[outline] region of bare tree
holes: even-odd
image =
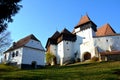
[[[12,41],[10,36],[10,32],[6,31],[5,31],[1,33],[0,36],[0,51],[1,55],[3,51],[4,52],[10,45]]]

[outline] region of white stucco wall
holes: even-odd
[[[37,65],[43,65],[44,67],[45,63],[45,52],[38,49],[36,49],[28,47],[24,47],[23,50],[22,63],[23,64],[30,64],[31,66],[32,61],[36,61],[37,63]]]
[[[34,40],[30,40],[23,48],[22,62],[22,64],[30,64],[33,62],[31,61],[36,61],[37,63],[37,65],[43,65],[44,67],[45,63],[45,52],[43,47],[41,43],[41,42],[36,41]]]
[[[63,41],[64,47],[63,45],[64,49],[64,61],[68,60],[75,57],[74,53],[73,49],[74,51],[74,45],[73,47],[74,42],[68,41]]]
[[[93,43],[92,45],[93,41],[93,36],[95,36],[95,33],[92,28],[88,28],[84,30],[81,31],[80,28],[76,28],[75,30],[77,37],[77,39],[74,45],[75,49],[74,47],[75,50],[74,51],[79,53],[78,56],[81,60],[82,62],[83,58],[83,53],[88,51],[88,52],[92,53],[92,57],[94,54],[93,55],[94,51],[93,49],[94,49]],[[92,46],[92,47],[91,48],[91,46]]]
[[[64,51],[63,46],[63,42],[62,40],[59,44],[58,42],[58,49],[57,62],[58,64],[62,64],[60,63],[61,61],[60,62],[61,58],[63,59],[64,55],[64,53],[63,49]]]
[[[76,38],[77,36],[76,42],[75,40],[73,47],[74,45],[74,50],[73,50],[75,54],[77,51],[78,54],[77,55],[78,59],[80,55],[80,44],[82,44],[83,40],[82,42],[82,37],[81,37],[77,35]]]
[[[17,64],[21,64],[22,60],[22,54],[23,48],[18,48],[18,49],[5,53],[4,56],[6,55],[6,59],[7,63],[8,61],[13,62],[17,62]],[[12,55],[14,51],[15,56],[13,58]],[[16,56],[16,52],[18,51],[18,56]]]
[[[86,42],[90,41],[93,37],[94,35],[95,37],[95,33],[92,28],[88,28],[84,30],[80,31],[79,30],[81,29],[77,28],[74,30],[76,31],[76,35],[80,37],[82,37],[83,41],[82,40],[83,43]]]
[[[84,60],[83,56],[84,58],[84,53],[87,52],[89,52],[91,55],[91,59],[94,55],[95,57],[95,49],[94,45],[93,40],[86,42],[80,45],[81,52],[79,53],[81,53],[80,58],[82,62]]]
[[[58,56],[59,60],[57,61],[59,61],[61,65],[66,61],[70,60],[70,59],[75,57],[74,52],[74,42],[68,41],[61,41],[58,45]]]
[[[120,35],[115,35],[117,36],[110,36],[102,37],[98,37],[94,38],[94,45],[96,48],[97,46],[100,52],[105,51],[110,49],[110,46],[112,46],[112,49],[115,50],[120,50]]]
[[[31,40],[24,46],[27,46],[38,49],[44,50],[43,46],[42,46],[41,42],[35,41],[36,40]]]

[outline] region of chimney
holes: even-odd
[[[13,42],[13,47],[16,46],[16,42]]]

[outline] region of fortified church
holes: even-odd
[[[58,64],[62,65],[66,63],[67,62],[71,62],[75,60],[82,61],[88,60],[92,58],[93,57],[98,57],[100,61],[101,60],[106,61],[116,60],[120,60],[120,34],[117,34],[114,30],[108,23],[104,25],[99,28],[97,28],[97,25],[90,19],[88,15],[84,15],[86,16],[82,16],[78,24],[74,28],[73,32],[68,31],[70,30],[64,29],[60,32],[56,31],[50,38],[48,38],[46,46],[47,51],[47,55],[49,53],[51,53],[55,55],[54,62],[54,64]]]

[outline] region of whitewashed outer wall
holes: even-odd
[[[37,65],[45,65],[45,52],[43,47],[41,43],[41,42],[36,41],[34,40],[30,40],[25,46],[23,49],[22,63],[23,64],[30,64],[33,62],[31,61],[36,61],[37,63]]]
[[[57,62],[58,64],[62,64],[60,63],[61,61],[60,62],[61,58],[63,59],[64,55],[64,53],[63,49],[64,51],[63,46],[63,42],[62,40],[59,44],[58,42],[58,49]]]
[[[64,61],[68,60],[72,58],[75,58],[75,55],[73,54],[75,54],[73,50],[74,50],[74,45],[73,47],[74,42],[68,41],[63,41],[64,47],[63,45],[64,49]]]
[[[24,46],[27,46],[38,49],[44,50],[43,46],[42,46],[41,42],[35,41],[36,40],[31,40]]]
[[[72,57],[73,59],[75,55],[74,54],[74,42],[68,41],[61,41],[58,45],[58,61],[57,59],[58,63],[60,63],[62,66],[63,62],[64,62],[71,59]]]
[[[81,49],[80,48],[80,44],[82,44],[82,37],[81,37],[77,35],[76,38],[77,36],[76,42],[75,40],[73,47],[74,45],[74,53],[76,53],[77,51],[78,55],[77,53],[77,58],[79,58]]]
[[[94,46],[97,47],[98,47],[99,51],[100,52],[105,51],[110,49],[110,46],[112,46],[112,49],[115,50],[120,50],[120,35],[115,35],[117,36],[110,36],[102,37],[98,37],[94,38]]]
[[[74,47],[76,53],[77,52],[78,52],[78,56],[81,60],[82,62],[83,58],[83,53],[88,51],[88,52],[92,53],[92,57],[94,53],[94,50],[91,49],[94,49],[92,42],[93,44],[93,36],[95,36],[96,35],[92,28],[90,28],[80,31],[80,27],[78,28],[75,29],[75,30],[77,37],[77,39],[74,45],[75,49]],[[91,46],[92,46],[92,47],[91,48]]]
[[[92,39],[91,41],[87,42],[84,43],[80,45],[81,53],[80,58],[82,62],[84,59],[84,54],[85,52],[89,52],[91,55],[91,57],[95,56],[95,49],[94,44]]]
[[[4,57],[6,53],[6,60],[6,61],[17,62],[17,64],[21,64],[22,60],[22,54],[23,48],[18,48],[18,49],[5,53],[4,55]],[[13,51],[15,53],[15,57],[12,57]],[[16,56],[16,51],[18,51],[18,56]]]
[[[78,28],[76,29],[75,30],[77,34],[75,34],[83,39],[82,41],[83,43],[86,42],[90,41],[93,37],[94,35],[95,37],[95,33],[92,28],[88,28],[84,30],[80,31],[77,31],[81,29]]]
[[[36,49],[25,47],[23,49],[22,64],[30,64],[31,66],[32,61],[36,61],[37,63],[37,65],[43,65],[44,67],[45,63],[45,53],[46,52],[42,51]]]

